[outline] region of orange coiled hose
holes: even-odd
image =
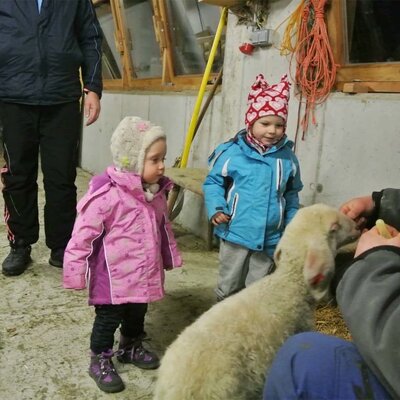
[[[337,67],[330,44],[325,22],[325,7],[328,0],[303,0],[292,15],[293,16],[292,25],[288,25],[284,37],[285,41],[281,48],[292,52],[296,63],[295,81],[300,94],[301,99],[305,99],[305,111],[301,123],[303,130],[302,140],[304,139],[305,133],[308,127],[310,116],[313,124],[316,124],[315,113],[315,106],[324,102],[329,95],[332,88],[335,82]],[[288,46],[287,37],[294,37],[293,32],[294,26],[297,26],[297,44]],[[298,17],[301,11],[301,19]]]

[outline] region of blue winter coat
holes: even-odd
[[[5,102],[35,105],[51,105],[76,101],[81,97],[82,91],[78,68],[82,67],[82,79],[85,87],[101,96],[102,91],[101,56],[102,34],[91,0],[43,0],[40,15],[36,0],[0,0],[0,99]]]
[[[230,242],[238,244],[250,249],[261,251],[275,246],[281,237],[285,227],[293,217],[299,208],[299,192],[303,186],[301,180],[298,160],[292,150],[293,142],[287,139],[286,135],[274,146],[262,155],[247,143],[245,139],[246,131],[242,130],[231,140],[218,146],[209,158],[210,171],[204,183],[203,188],[209,220],[218,212],[222,212],[231,216],[229,223],[216,226],[214,232],[217,236]]]

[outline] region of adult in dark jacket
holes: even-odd
[[[398,377],[398,367],[400,359],[398,332],[400,327],[400,245],[400,189],[386,189],[371,196],[360,197],[349,201],[342,206],[341,210],[361,224],[373,224],[376,218],[381,218],[394,227],[389,226],[392,239],[386,239],[380,235],[375,227],[364,233],[360,238],[352,265],[348,267],[338,285],[336,297],[345,321],[353,338],[353,342],[348,342],[338,338],[314,332],[303,333],[293,336],[286,342],[278,353],[268,376],[264,392],[264,399],[387,399],[400,399],[400,381]]]
[[[5,218],[11,250],[2,265],[2,273],[9,276],[23,274],[30,261],[31,245],[39,239],[37,192],[38,162],[39,154],[44,178],[45,202],[44,213],[46,244],[51,250],[49,264],[62,268],[64,250],[72,232],[76,211],[76,188],[75,184],[78,147],[82,123],[80,101],[84,90],[84,110],[87,126],[96,121],[100,111],[100,99],[102,91],[101,64],[101,30],[91,0],[0,0],[0,115],[3,125],[2,139],[6,164],[1,173],[5,206]],[[81,84],[80,69],[82,73],[83,89]]]

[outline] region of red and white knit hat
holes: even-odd
[[[290,95],[290,83],[288,80],[287,74],[283,75],[280,82],[273,85],[269,85],[262,74],[259,74],[256,78],[255,82],[251,87],[248,97],[248,108],[245,114],[245,122],[247,130],[253,125],[256,120],[262,117],[270,115],[274,115],[282,117],[286,122],[288,111],[288,103]]]

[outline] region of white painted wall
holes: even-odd
[[[400,187],[400,94],[362,94],[352,95],[333,92],[326,103],[318,107],[316,113],[317,125],[309,128],[305,140],[301,140],[301,131],[297,143],[296,152],[299,157],[304,188],[300,195],[302,203],[306,205],[321,201],[336,207],[351,197],[365,194],[387,187]],[[206,166],[207,157],[217,144],[233,136],[243,125],[244,115],[249,88],[258,73],[263,73],[268,82],[273,83],[279,80],[282,74],[289,72],[290,60],[281,56],[276,48],[259,49],[250,56],[243,55],[238,49],[239,45],[248,39],[250,32],[248,28],[236,25],[236,18],[230,14],[228,21],[226,49],[222,90],[215,98],[194,141],[188,166]],[[102,112],[99,121],[92,127],[85,128],[83,140],[82,167],[92,172],[100,172],[110,161],[108,142],[113,130],[124,115],[139,115],[163,126],[168,134],[168,149],[167,165],[172,165],[174,160],[181,152],[195,102],[197,93],[157,94],[119,94],[105,93],[102,102]],[[205,232],[204,210],[197,196],[186,193],[185,205],[179,217],[180,222],[198,234]],[[275,29],[297,7],[297,0],[281,0],[272,3],[267,28]],[[290,103],[287,135],[294,140],[297,125],[298,101],[292,92]],[[278,32],[277,37],[279,41],[283,32]]]

